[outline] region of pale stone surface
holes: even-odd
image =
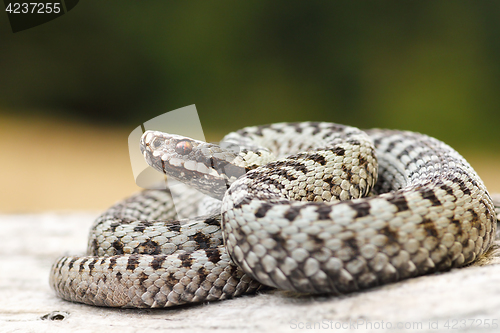
[[[83,213],[56,214],[47,213],[36,215],[0,215],[0,332],[140,332],[177,331],[204,332],[216,330],[246,332],[278,332],[311,331],[352,332],[377,331],[403,332],[474,331],[498,331],[500,326],[500,284],[498,280],[500,269],[495,251],[479,266],[453,270],[447,273],[430,275],[342,297],[311,297],[276,291],[219,302],[164,310],[141,310],[101,308],[67,302],[56,298],[48,283],[48,275],[51,264],[61,254],[85,252],[88,228],[97,214]],[[63,320],[41,319],[45,316]]]

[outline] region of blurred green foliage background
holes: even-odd
[[[222,133],[248,125],[282,121],[317,120],[332,121],[362,127],[397,128],[423,132],[441,139],[458,148],[491,150],[500,147],[497,132],[500,119],[500,2],[495,1],[227,1],[81,1],[71,12],[49,23],[14,34],[10,30],[6,13],[0,15],[0,110],[18,115],[48,114],[85,122],[133,128],[152,117],[183,106],[196,104],[205,132]]]
[[[134,183],[128,154],[127,137],[131,130],[153,117],[184,106],[196,104],[206,138],[216,142],[227,132],[246,126],[273,122],[315,120],[336,122],[365,128],[378,127],[419,131],[441,139],[455,148],[469,160],[492,192],[500,192],[498,131],[500,119],[500,1],[287,1],[279,0],[229,1],[151,1],[82,1],[68,13],[50,22],[15,34],[11,31],[6,13],[0,14],[0,161],[0,212],[19,212],[61,209],[103,209],[139,188]]]

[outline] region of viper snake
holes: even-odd
[[[482,181],[465,159],[447,145],[426,135],[404,131],[374,129],[363,131],[352,127],[323,122],[282,123],[244,128],[229,134],[218,145],[154,131],[146,131],[141,138],[140,149],[149,165],[184,184],[180,189],[146,190],[112,206],[96,220],[90,234],[87,256],[65,256],[58,259],[51,269],[50,284],[58,296],[66,300],[101,306],[120,307],[168,307],[182,304],[225,299],[259,290],[265,286],[305,293],[344,294],[438,271],[444,271],[469,264],[486,252],[495,239],[496,221],[495,206]],[[181,198],[174,206],[173,195]]]

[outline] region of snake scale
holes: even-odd
[[[217,145],[155,131],[146,131],[141,139],[140,148],[147,162],[156,169],[186,184],[181,204],[174,207],[171,190],[146,190],[116,204],[99,217],[91,230],[87,256],[65,256],[57,260],[51,269],[50,283],[57,295],[67,300],[100,306],[121,307],[168,307],[182,304],[224,299],[256,291],[266,286],[306,293],[344,294],[429,273],[467,265],[487,251],[495,238],[496,216],[494,204],[482,181],[465,159],[447,145],[426,135],[404,131],[372,129],[364,132],[352,127],[323,122],[300,123],[282,123],[244,128],[229,134]],[[202,193],[214,199],[202,199]]]

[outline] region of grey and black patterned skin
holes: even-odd
[[[169,190],[146,190],[114,205],[97,219],[90,233],[88,250],[89,256],[77,257],[62,257],[54,264],[50,277],[50,284],[59,296],[67,300],[98,306],[148,308],[166,307],[184,304],[225,299],[261,289],[261,285],[231,263],[230,259],[222,243],[222,236],[220,228],[220,214],[194,217],[183,220],[172,220],[179,215],[191,216],[196,212],[190,211],[192,204],[181,207],[184,211],[174,210],[172,197]],[[197,191],[186,189],[186,198],[197,199]]]
[[[464,266],[482,255],[495,239],[496,215],[492,200],[481,180],[469,164],[454,150],[440,141],[417,133],[386,130],[370,130],[364,133],[354,128],[330,123],[309,123],[284,123],[246,128],[228,135],[223,140],[228,149],[178,136],[146,131],[141,140],[141,149],[147,162],[158,170],[198,188],[202,192],[223,201],[220,205],[209,204],[201,217],[196,205],[202,198],[190,189],[185,190],[186,204],[174,209],[169,191],[150,190],[142,192],[110,208],[95,223],[89,238],[89,257],[61,257],[52,268],[50,282],[57,295],[67,300],[102,306],[125,307],[163,307],[228,298],[259,290],[263,285],[302,292],[340,294],[364,289],[432,272]],[[180,216],[188,219],[175,220]]]
[[[261,186],[269,173],[266,166],[251,171],[234,183],[223,200],[222,212],[223,229],[228,250],[236,264],[261,283],[278,288],[313,293],[331,293],[338,294],[360,290],[436,271],[443,271],[470,263],[487,250],[494,240],[496,227],[495,209],[485,186],[470,165],[454,150],[438,140],[417,133],[381,130],[367,131],[374,141],[379,164],[379,180],[375,188],[379,195],[342,202],[292,202],[287,192]],[[274,179],[279,184],[283,179]],[[261,182],[254,182],[257,177]]]

